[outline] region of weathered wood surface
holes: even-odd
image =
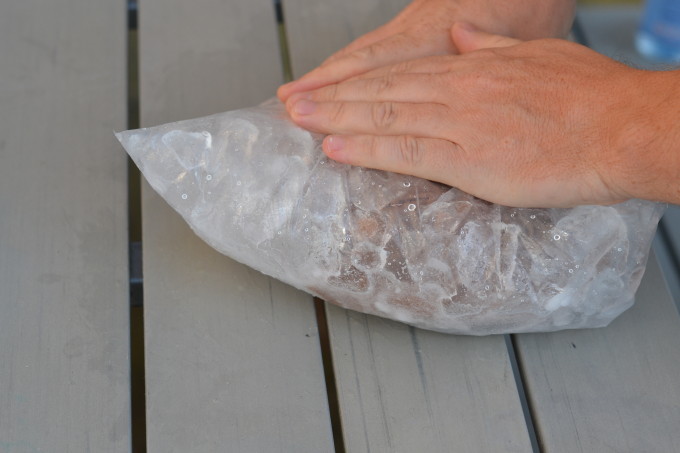
[[[333,445],[315,315],[311,297],[270,279],[215,252],[194,235],[179,216],[146,185],[143,189],[143,224],[148,452],[331,452]],[[268,0],[229,2],[213,0],[145,0],[139,4],[141,119],[144,126],[252,105],[271,96],[282,79],[272,1]]]
[[[663,282],[658,264],[652,255],[634,306],[606,328],[589,330],[567,331],[550,334],[519,335],[517,339],[519,359],[525,374],[525,383],[534,413],[536,428],[546,452],[680,452],[680,319]]]
[[[428,452],[477,451],[492,452],[531,451],[531,445],[503,336],[476,338],[444,335],[411,328],[401,324],[327,305],[327,312],[345,448],[350,452]],[[296,77],[316,66],[329,55],[360,35],[386,22],[408,2],[373,1],[319,2],[311,0],[285,0],[284,6],[293,70]]]
[[[125,3],[105,0],[27,0],[0,4],[0,452],[125,452],[130,450],[130,429],[127,255],[126,158],[112,132],[126,128]]]
[[[544,452],[680,452],[680,320],[653,254],[633,307],[605,329],[570,331],[547,334],[518,335],[516,339],[519,360],[522,368],[538,434]],[[584,10],[581,15],[586,34],[594,48],[629,63],[642,62],[632,49],[633,33],[638,22],[639,8]]]

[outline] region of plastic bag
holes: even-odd
[[[520,209],[491,204],[450,187],[418,178],[349,166],[328,160],[319,148],[323,137],[297,127],[288,118],[281,104],[273,100],[260,106],[116,134],[153,188],[183,216],[196,233],[215,249],[266,274],[338,305],[436,331],[477,335],[604,326],[632,305],[634,295],[643,274],[653,234],[665,206],[635,199],[615,206],[584,206],[571,209]]]

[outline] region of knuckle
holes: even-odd
[[[406,73],[410,72],[412,66],[411,62],[407,60],[408,61],[403,61],[395,64],[391,66],[388,70],[389,73],[392,74]]]
[[[322,100],[335,101],[338,97],[338,85],[336,84],[331,84],[324,88],[321,95]]]
[[[409,168],[415,168],[420,166],[423,157],[422,150],[420,143],[414,136],[400,136],[397,141],[397,149],[399,157],[403,164]]]
[[[372,111],[372,120],[374,125],[379,131],[389,131],[396,121],[398,116],[397,108],[393,102],[381,102],[374,104]]]
[[[361,61],[371,61],[375,56],[376,50],[373,44],[359,49],[352,53],[351,56],[355,59]]]
[[[329,114],[329,118],[332,123],[340,123],[344,119],[345,113],[345,103],[340,102],[332,104],[334,105],[330,110]]]
[[[395,80],[394,81],[394,76],[389,75],[376,79],[376,85],[375,89],[378,94],[383,94],[389,92],[393,88]]]

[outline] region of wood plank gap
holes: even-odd
[[[516,344],[516,335],[504,335],[506,346],[507,346],[508,354],[522,408],[528,433],[530,438],[533,453],[540,453],[544,450],[540,435],[536,430],[534,421],[535,417],[535,412],[530,400],[527,398],[525,382],[525,375],[521,361],[521,351]]]
[[[671,239],[667,223],[662,219],[658,227],[657,234],[654,239],[653,246],[654,251],[662,271],[663,276],[676,308],[680,315],[680,258],[676,252]]]
[[[574,20],[572,27],[571,34],[577,43],[590,48],[589,38],[588,40],[587,35],[579,19],[578,14]]]
[[[277,34],[279,42],[279,47],[281,55],[282,69],[284,82],[289,82],[293,80],[293,76],[292,65],[289,50],[288,40],[283,9],[282,0],[273,0],[277,25]]]
[[[325,302],[318,298],[314,298],[315,311],[319,336],[319,344],[321,352],[331,424],[335,453],[345,453],[344,441],[342,428],[338,395],[334,372]],[[282,71],[284,81],[289,82],[293,80],[293,75],[284,15],[283,10],[282,0],[273,0],[273,4],[277,23],[277,33],[281,57]]]
[[[319,335],[319,340],[322,358],[331,423],[334,445],[336,453],[345,453],[344,441],[340,411],[340,407],[333,365],[332,351],[330,341],[328,321],[326,311],[326,303],[322,300],[318,298],[314,298],[315,309]]]
[[[144,336],[142,259],[141,226],[141,179],[139,170],[128,156],[128,224],[130,308],[129,314],[130,332],[130,373],[131,421],[131,444],[133,453],[146,453],[146,422]],[[127,39],[127,128],[132,129],[140,127],[139,100],[139,72],[137,21],[137,0],[125,0],[128,14],[127,21],[128,30]]]

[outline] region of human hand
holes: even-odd
[[[642,99],[638,91],[644,72],[627,67],[582,46],[559,40],[520,41],[486,33],[458,24],[452,28],[453,41],[464,55],[430,57],[381,68],[338,84],[291,96],[286,105],[294,121],[302,127],[331,135],[324,140],[323,149],[330,158],[350,164],[413,175],[455,186],[478,197],[504,205],[542,207],[564,207],[582,204],[607,204],[632,197],[628,183],[633,180],[642,160],[633,155],[644,138],[637,134],[639,112],[653,99]]]
[[[526,39],[542,37],[565,37],[573,19],[574,0],[415,0],[387,24],[360,37],[331,56],[317,68],[295,81],[280,87],[277,94],[284,103],[293,93],[314,89],[339,82],[379,67],[422,57],[457,53],[456,48],[450,37],[451,26],[458,20],[473,21],[483,29],[505,35]]]

